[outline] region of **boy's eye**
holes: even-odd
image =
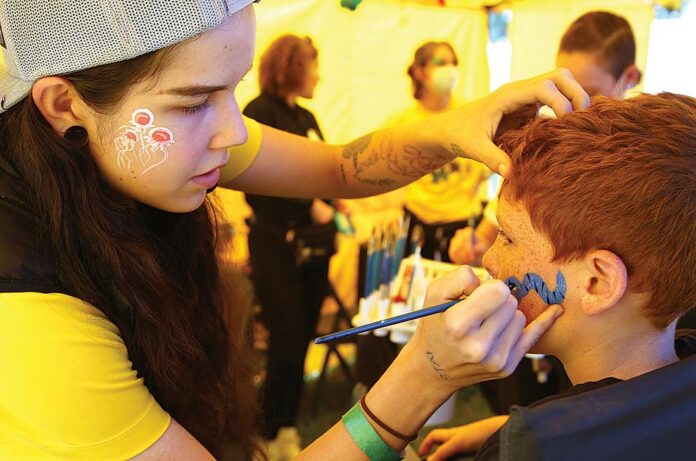
[[[498,238],[500,238],[503,243],[508,244],[512,243],[510,239],[508,237],[503,231],[499,229],[498,232]]]
[[[187,115],[191,115],[195,114],[209,106],[209,102],[207,100],[202,103],[198,105],[183,108],[183,112]]]

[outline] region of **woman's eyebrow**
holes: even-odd
[[[228,88],[226,85],[190,85],[188,86],[173,88],[161,91],[160,94],[180,96],[196,96],[213,93],[215,92],[224,90]]]

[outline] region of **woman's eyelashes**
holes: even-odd
[[[182,108],[183,112],[187,115],[193,115],[205,109],[209,106],[209,101],[207,100],[202,103],[194,106],[191,106]]]

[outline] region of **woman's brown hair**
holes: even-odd
[[[58,280],[66,292],[97,307],[118,327],[135,369],[159,404],[217,458],[230,449],[235,451],[234,459],[251,459],[255,453],[254,437],[255,399],[247,334],[248,287],[239,276],[236,281],[223,280],[216,256],[218,244],[214,209],[209,201],[193,212],[182,214],[170,213],[135,203],[115,191],[102,180],[87,144],[86,131],[72,128],[67,139],[55,132],[42,116],[30,96],[0,116],[0,153],[15,165],[28,191],[27,201],[36,212],[39,242],[56,262]],[[66,76],[86,104],[103,115],[114,111],[127,95],[131,85],[153,79],[167,63],[172,50],[168,48],[129,60],[80,71]],[[234,290],[224,290],[223,283],[235,283]]]
[[[260,92],[283,98],[302,87],[306,78],[307,70],[310,63],[318,58],[318,52],[309,37],[303,37],[287,34],[276,39],[263,54],[260,61],[259,76]]]

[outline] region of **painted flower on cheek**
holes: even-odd
[[[175,142],[173,132],[167,128],[154,126],[154,114],[147,109],[136,109],[132,114],[128,125],[121,126],[118,130],[114,142],[116,147],[118,167],[122,169],[130,169],[136,155],[143,169],[141,176],[165,162],[168,158],[168,147]]]

